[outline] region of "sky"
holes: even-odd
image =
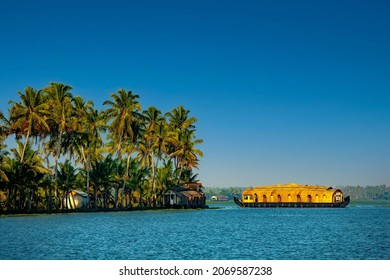
[[[97,109],[104,109],[103,101],[109,99],[109,94],[123,88],[140,95],[140,102],[143,108],[153,105],[165,113],[182,104],[196,119],[197,137],[205,141],[197,147],[205,154],[200,160],[198,179],[207,187],[247,186],[291,183],[338,186],[390,184],[390,1],[300,1],[250,1],[246,0],[222,1],[130,1],[113,0],[107,1],[49,1],[1,0],[0,5],[0,110],[6,114],[9,100],[18,100],[17,92],[29,86],[39,89],[53,81],[67,84],[73,87],[72,93],[93,101]]]

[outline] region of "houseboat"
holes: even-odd
[[[282,185],[260,186],[246,189],[242,194],[242,199],[234,197],[234,202],[241,207],[309,207],[313,208],[318,207],[318,208],[325,207],[346,207],[350,201],[350,197],[348,196],[344,198],[343,192],[339,189],[333,189],[332,187],[322,186],[316,186],[292,184],[285,184],[287,185]]]

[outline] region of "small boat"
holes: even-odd
[[[246,189],[242,194],[242,198],[234,197],[234,202],[241,207],[299,207],[318,208],[327,207],[344,208],[350,203],[350,197],[348,196],[344,198],[343,192],[339,189],[333,189],[332,187],[322,186],[299,185],[291,183],[293,184],[280,185],[260,186]]]

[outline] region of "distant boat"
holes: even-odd
[[[348,196],[344,198],[343,192],[339,189],[333,189],[332,187],[320,186],[315,186],[292,184],[288,184],[284,185],[276,185],[255,187],[246,189],[242,194],[242,198],[234,197],[234,202],[241,207],[307,207],[312,208],[333,207],[337,208],[338,207],[342,208],[347,206],[350,201],[350,197]]]
[[[228,196],[220,195],[216,195],[218,196],[211,196],[210,200],[215,201],[228,201]]]

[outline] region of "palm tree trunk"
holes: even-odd
[[[32,208],[32,193],[31,188],[28,189],[27,202],[27,212],[30,213]]]
[[[127,157],[126,168],[126,174],[125,174],[128,179],[129,173],[129,168],[131,156],[130,153],[129,153]],[[124,178],[123,183],[123,185],[121,197],[121,203],[123,206],[123,202],[122,202],[124,197],[126,185],[126,181]]]
[[[11,185],[8,185],[8,192],[7,196],[6,205],[7,211],[10,211],[11,209],[11,198],[12,194]]]
[[[180,178],[182,173],[183,167],[181,163],[180,166],[176,167],[179,169],[179,173],[177,179],[177,185],[180,185]]]
[[[115,192],[114,203],[114,207],[117,208],[118,208],[118,196],[119,188],[119,184],[115,184]]]
[[[142,208],[143,205],[142,200],[142,195],[143,197],[142,192],[142,187],[140,190],[139,207]]]
[[[107,191],[108,193],[106,186],[104,188],[103,202],[103,206],[106,210],[107,208]]]
[[[156,206],[156,198],[155,181],[155,167],[154,156],[154,152],[152,149],[151,154],[151,158],[152,176],[152,197],[151,206],[154,207]]]
[[[45,191],[46,203],[46,209],[44,210],[49,210],[50,200],[48,193],[47,187],[45,187]]]
[[[58,161],[60,156],[61,148],[62,134],[62,130],[61,128],[57,143],[55,159],[55,161],[53,169],[53,180],[52,180],[55,184],[55,190],[54,195],[56,201],[58,196],[57,191],[57,173]]]
[[[27,131],[26,140],[23,147],[23,151],[21,157],[20,162],[23,163],[25,152],[25,151],[27,147],[28,142],[30,133],[30,130]]]
[[[97,209],[97,202],[98,198],[97,191],[97,187],[94,188],[95,202],[95,209]]]
[[[88,152],[88,156],[87,169],[86,167],[87,171],[87,180],[86,184],[87,184],[86,188],[88,196],[88,199],[89,197],[89,193],[90,179],[90,168],[91,162],[90,164],[91,159],[90,155],[90,151]],[[88,207],[86,208],[91,208],[90,199],[89,199],[88,200]]]

